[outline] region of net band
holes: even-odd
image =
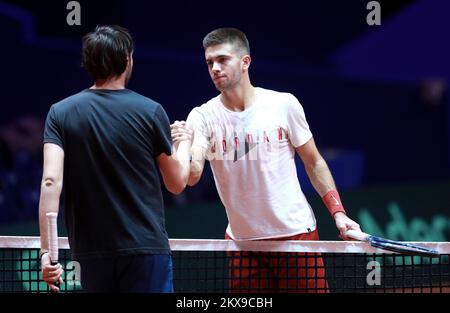
[[[341,253],[380,253],[391,254],[396,252],[381,250],[383,249],[376,248],[365,242],[353,241],[299,241],[295,240],[279,241],[262,240],[256,241],[242,241],[211,239],[169,239],[170,246],[173,251],[254,251],[277,252],[298,252]],[[40,248],[40,238],[35,236],[0,236],[0,248],[31,248],[35,249]],[[406,242],[437,250],[442,254],[450,254],[450,242]],[[70,249],[67,237],[59,237],[58,243],[59,249]]]
[[[173,261],[173,279],[175,292],[200,292],[204,293],[217,292],[223,293],[234,292],[306,292],[329,293],[356,292],[405,292],[439,293],[450,292],[450,242],[415,242],[415,244],[438,250],[441,254],[435,257],[398,254],[373,247],[368,243],[356,241],[273,241],[267,240],[253,241],[212,240],[200,239],[170,239]],[[39,256],[40,242],[39,237],[26,237],[4,236],[0,238],[0,292],[48,292],[48,286],[41,280]],[[59,261],[63,267],[65,283],[61,285],[61,292],[77,292],[82,291],[81,277],[82,265],[72,261],[67,238],[60,238],[58,239],[59,253]]]

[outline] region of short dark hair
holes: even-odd
[[[112,25],[108,26],[97,26],[94,31],[89,33],[83,37],[82,41],[83,45],[82,52],[82,65],[94,80],[107,78],[121,75],[125,71],[127,64],[127,57],[134,51],[134,43],[132,38],[127,29],[116,25]]]
[[[246,36],[243,32],[238,29],[234,28],[219,28],[214,30],[207,34],[203,40],[203,45],[204,49],[212,46],[226,43],[230,43],[234,45],[242,51],[246,53],[246,54],[250,54],[250,50],[249,43]]]

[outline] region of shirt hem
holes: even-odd
[[[276,234],[268,235],[257,237],[238,239],[230,233],[227,228],[226,234],[232,239],[236,241],[258,240],[271,239],[287,237],[293,236],[305,233],[310,233],[316,230],[316,225],[313,225],[313,226],[290,233]]]
[[[43,140],[43,144],[50,143],[58,145],[60,147],[64,150],[64,146],[63,145],[59,140],[50,138],[47,138]]]
[[[116,257],[120,256],[135,255],[159,254],[171,254],[171,250],[168,248],[154,248],[156,249],[151,248],[147,249],[140,248],[136,249],[126,249],[113,251],[103,252],[98,252],[76,253],[71,254],[74,260],[80,259],[103,258]]]

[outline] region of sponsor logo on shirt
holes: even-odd
[[[248,131],[244,129],[240,130],[228,129],[223,129],[212,131],[208,137],[210,144],[208,151],[208,160],[231,160],[235,162],[239,160],[256,160],[259,158],[266,158],[280,147],[280,142],[285,142],[288,138],[286,131],[281,126],[272,130]]]

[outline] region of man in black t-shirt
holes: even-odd
[[[133,40],[126,30],[118,26],[102,26],[83,37],[82,64],[94,80],[93,86],[52,105],[47,117],[44,134],[44,168],[39,209],[42,275],[52,290],[58,291],[57,281],[61,281],[62,270],[60,265],[50,265],[46,216],[47,212],[58,212],[60,195],[63,185],[65,189],[66,224],[73,259],[81,263],[81,283],[84,290],[91,292],[173,292],[171,254],[165,225],[164,210],[158,168],[168,191],[177,194],[185,188],[190,169],[189,152],[192,134],[186,133],[183,141],[172,148],[169,119],[161,105],[126,88],[133,66]]]

